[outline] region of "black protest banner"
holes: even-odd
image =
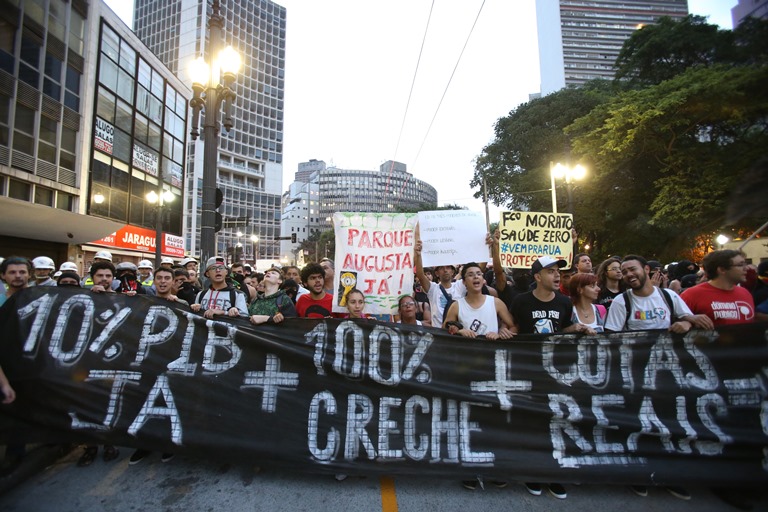
[[[154,298],[87,293],[81,290],[34,288],[15,294],[0,311],[0,327],[4,333],[0,362],[19,393],[15,404],[0,407],[0,433],[52,441],[78,439],[202,455],[244,458],[264,466],[275,465],[316,472],[424,474],[462,476],[476,475],[531,481],[642,483],[765,483],[768,467],[767,324],[755,324],[680,336],[654,331],[594,336],[533,336],[502,342],[461,339],[433,329],[369,321],[289,319],[280,325],[254,327],[244,320],[208,320],[174,304]]]

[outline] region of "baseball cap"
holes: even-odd
[[[205,270],[207,272],[210,268],[215,266],[218,265],[224,265],[226,268],[227,266],[224,258],[222,257],[216,256],[218,257],[212,257],[208,259]]]
[[[565,267],[568,263],[564,260],[560,260],[553,258],[549,256],[544,256],[537,259],[532,265],[532,273],[536,274],[545,268],[555,265],[561,268]]]

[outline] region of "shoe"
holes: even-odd
[[[542,488],[541,484],[537,483],[535,483],[525,482],[524,484],[528,492],[532,495],[536,496],[540,496],[542,493]]]
[[[166,463],[172,460],[175,456],[175,454],[173,453],[163,453],[161,456],[161,462]]]
[[[112,445],[104,445],[103,456],[104,462],[108,462],[115,459],[119,456],[119,450]]]
[[[548,487],[550,494],[556,498],[562,500],[567,498],[567,492],[561,484],[557,483],[549,483]]]
[[[142,461],[145,457],[151,453],[149,450],[137,449],[131,456],[129,460],[129,465],[133,465],[137,464]]]
[[[345,474],[336,474],[335,477],[336,480],[340,482],[346,480],[348,476]]]
[[[508,482],[506,481],[491,481],[492,484],[498,488],[504,488],[508,486]]]
[[[665,488],[669,493],[678,498],[682,500],[691,500],[691,495],[685,488],[681,487],[671,487],[669,486]]]
[[[84,467],[88,466],[92,464],[97,454],[98,450],[98,446],[87,446],[83,454],[78,461],[77,464],[78,467]]]
[[[641,497],[646,497],[648,494],[648,488],[647,486],[635,485],[628,486],[632,492]]]
[[[468,480],[462,481],[462,484],[465,489],[472,490],[472,491],[476,490],[478,486],[478,482],[476,478],[472,480]]]

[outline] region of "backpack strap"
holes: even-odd
[[[676,313],[673,300],[667,289],[663,288],[659,288],[659,289],[663,296],[670,310],[670,325],[674,323],[679,320],[679,319]]]
[[[630,291],[626,289],[622,294],[625,304],[626,312],[626,316],[624,324],[622,330],[627,330],[628,322],[630,318],[632,306],[631,302]]]

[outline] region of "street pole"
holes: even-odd
[[[155,256],[155,260],[154,265],[155,269],[160,267],[162,256],[162,224],[163,220],[162,209],[162,191],[161,189],[158,202],[155,207],[156,209],[156,223]]]
[[[552,209],[553,213],[557,213],[557,205],[556,190],[554,170],[554,163],[550,160],[550,169],[551,187],[552,205]]]

